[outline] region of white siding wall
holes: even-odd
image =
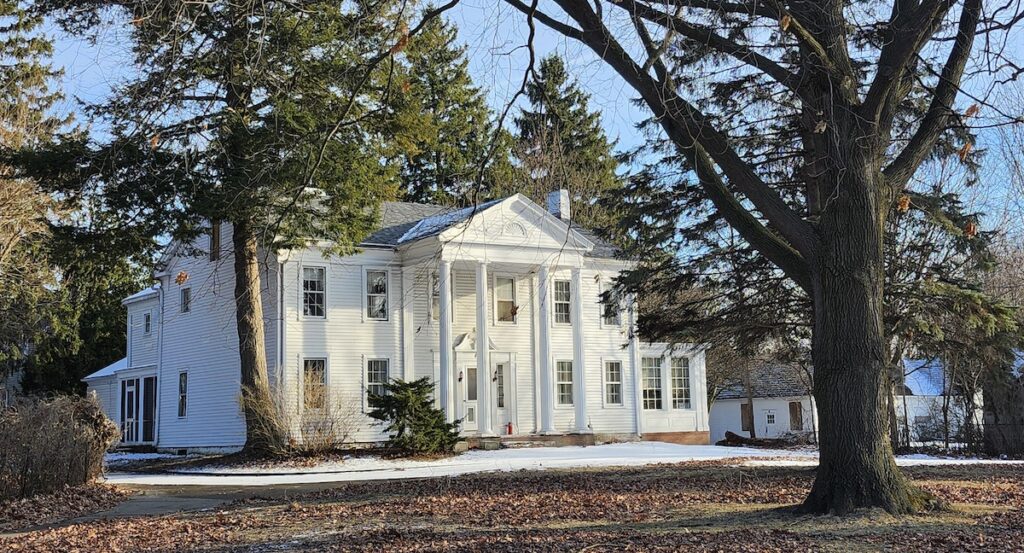
[[[159,304],[157,294],[146,299],[127,304],[128,318],[128,367],[137,367],[152,366],[156,364],[158,359],[159,327],[158,323],[159,313]],[[151,328],[149,333],[145,333],[145,314],[151,315]]]
[[[806,397],[787,398],[754,398],[753,411],[753,421],[755,425],[755,433],[758,438],[774,438],[792,432],[789,407],[789,402],[800,401],[802,405],[803,423],[804,433],[810,433],[812,429],[812,420],[817,423],[817,417],[813,413],[810,398]],[[730,431],[741,436],[749,436],[749,431],[742,431],[741,405],[747,403],[747,399],[721,399],[714,402],[710,411],[711,443],[724,439],[726,431]],[[774,411],[776,421],[775,425],[767,425],[765,413],[769,410]]]
[[[234,299],[233,257],[230,253],[231,233],[230,225],[221,225],[223,252],[218,260],[212,262],[207,255],[201,253],[194,257],[179,256],[172,260],[162,281],[164,297],[162,326],[163,338],[161,361],[159,371],[159,447],[167,448],[239,447],[245,443],[244,418],[239,407],[240,377]],[[275,367],[274,282],[275,258],[261,254],[265,268],[262,279],[269,371],[273,375]],[[185,417],[178,417],[178,385],[180,372],[188,372],[187,411]],[[185,314],[181,309],[181,291],[184,287],[191,289],[191,310]],[[201,236],[194,246],[205,252],[209,245],[208,236]],[[180,285],[174,281],[181,271],[189,277]]]
[[[116,423],[118,414],[118,410],[117,402],[119,401],[118,394],[117,379],[113,376],[109,376],[92,380],[87,383],[87,394],[95,394],[96,397],[105,415]]]

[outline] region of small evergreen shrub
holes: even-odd
[[[385,431],[391,434],[387,446],[401,453],[409,455],[426,455],[451,453],[455,445],[459,440],[458,422],[446,422],[443,411],[435,406],[432,398],[433,384],[425,377],[412,381],[393,380],[385,384],[383,394],[370,393],[368,402],[371,410],[367,415],[385,425]]]

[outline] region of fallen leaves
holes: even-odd
[[[107,510],[124,500],[133,493],[111,486],[96,484],[83,486],[66,488],[58,493],[35,496],[30,498],[0,502],[0,531],[13,531],[56,522]]]

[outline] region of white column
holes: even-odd
[[[451,361],[452,349],[451,284],[451,261],[441,260],[438,272],[440,294],[439,305],[439,352],[440,376],[439,389],[440,401],[446,420],[450,422],[454,420],[451,401],[452,391],[451,387],[452,377]]]
[[[487,283],[488,275],[486,262],[481,261],[476,264],[476,334],[477,372],[478,380],[477,391],[478,397],[477,408],[479,432],[481,436],[495,436],[491,421],[491,404],[492,372],[490,366],[488,328],[489,323],[487,289]]]
[[[639,340],[636,329],[636,309],[637,305],[635,295],[630,300],[628,311],[628,321],[629,351],[631,378],[633,383],[633,397],[636,432],[638,436],[642,436],[643,432],[642,423],[642,399],[641,386]]]
[[[573,384],[574,398],[573,398],[576,426],[575,430],[579,433],[590,433],[586,402],[586,392],[585,327],[585,322],[583,316],[583,290],[581,269],[577,267],[572,269],[571,300],[571,310],[573,342]]]
[[[555,434],[553,415],[553,387],[551,365],[550,333],[551,329],[550,292],[550,278],[548,266],[542,265],[539,270],[538,279],[539,314],[539,325],[538,340],[539,346],[538,363],[540,375],[540,384],[539,389],[541,409],[540,429],[542,434]]]
[[[407,381],[415,380],[414,353],[414,317],[415,273],[414,267],[401,267],[402,289],[402,309],[401,320],[403,379]]]

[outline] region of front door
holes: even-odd
[[[476,367],[467,367],[462,380],[463,400],[463,414],[462,429],[465,431],[476,431],[478,428],[477,415],[477,397],[478,375]]]
[[[131,443],[139,441],[139,406],[138,397],[139,379],[130,379],[121,381],[121,400],[120,423],[122,434],[122,442]]]
[[[492,379],[493,391],[493,395],[496,408],[496,415],[494,418],[499,434],[507,434],[508,424],[511,420],[511,391],[510,362],[498,362],[494,364],[494,374]]]

